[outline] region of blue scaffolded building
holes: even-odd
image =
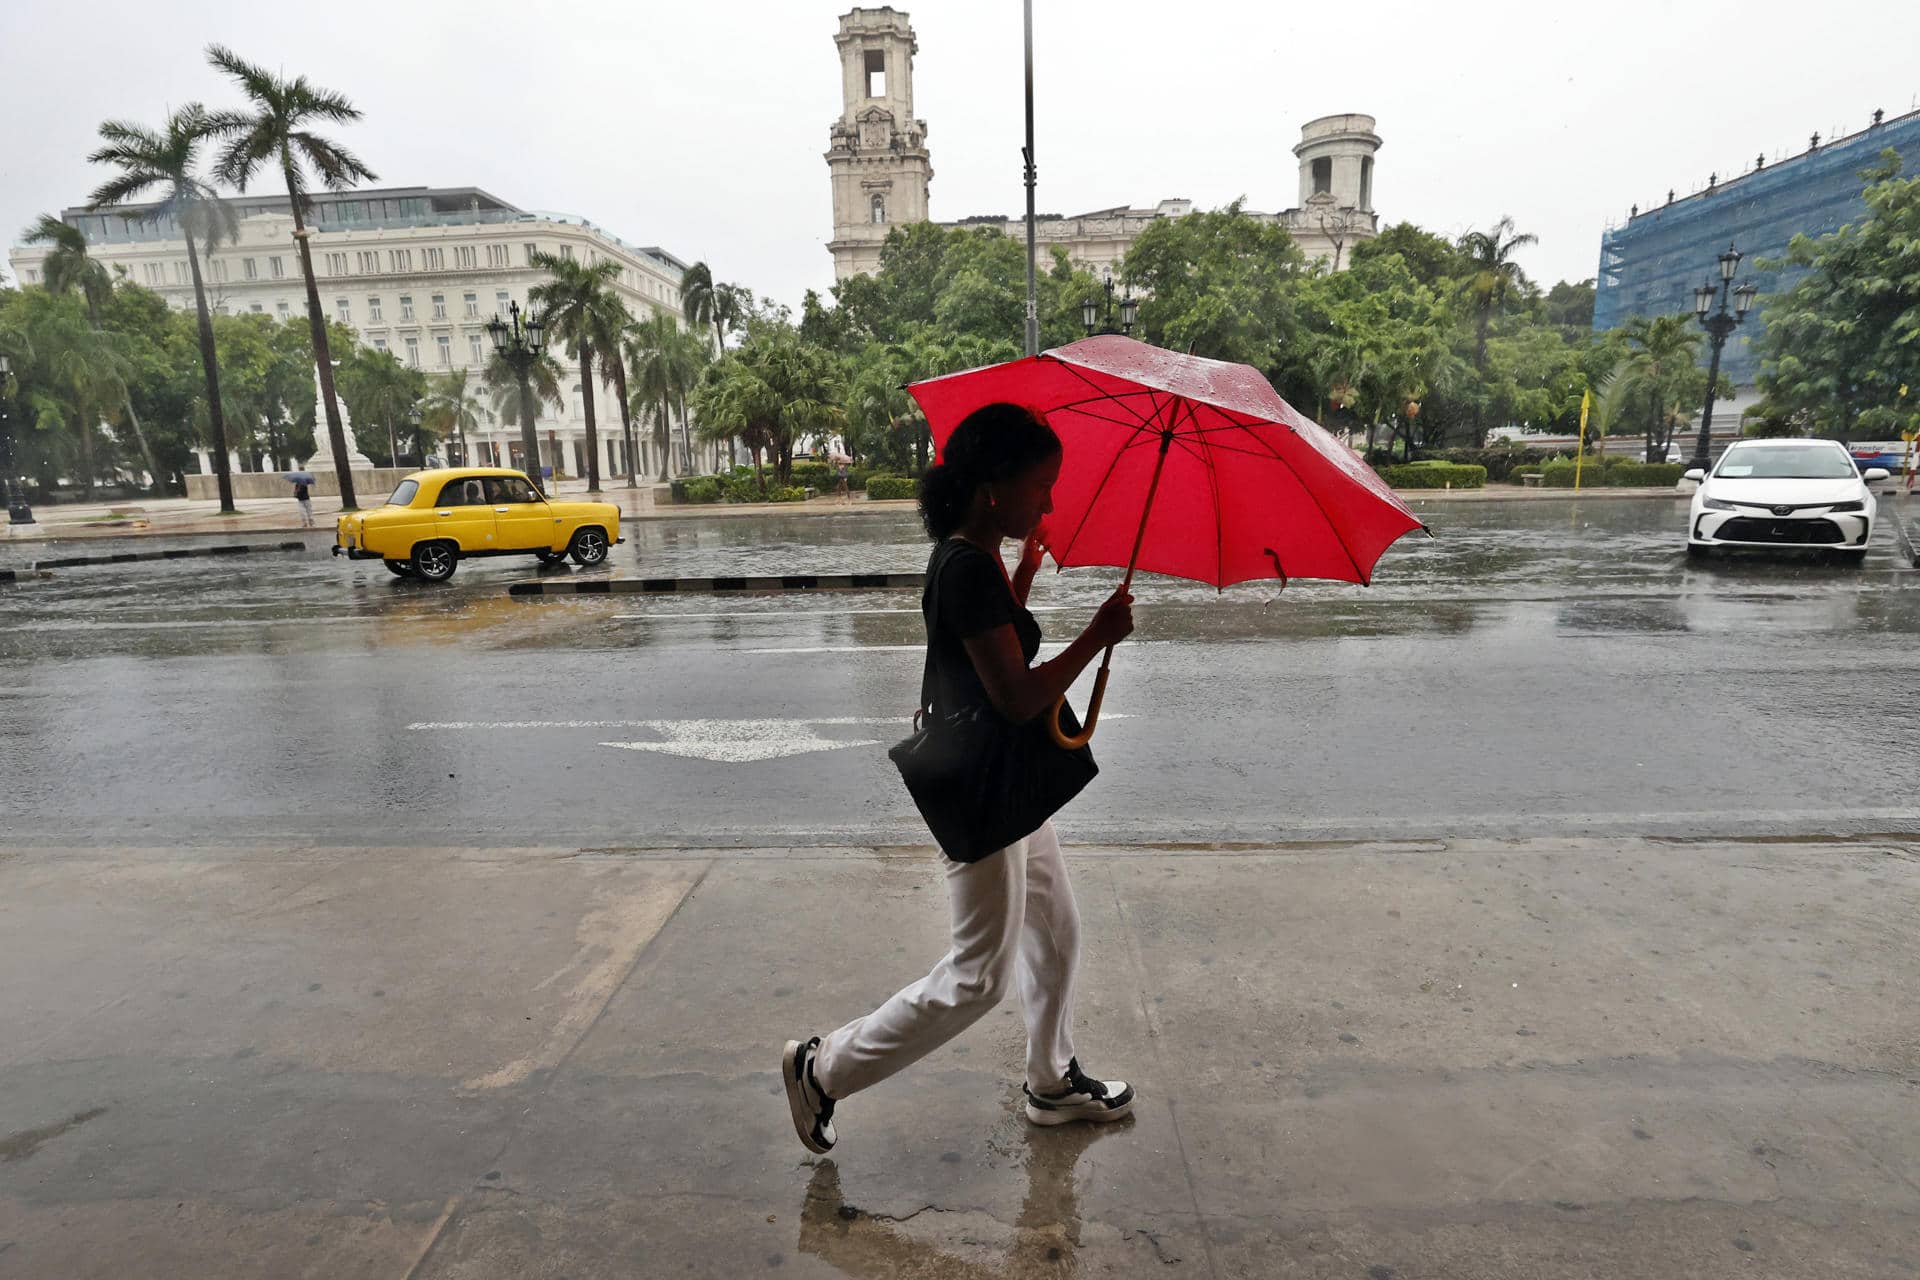
[[[1758,355],[1753,345],[1761,330],[1765,295],[1792,284],[1800,273],[1759,270],[1758,261],[1783,257],[1794,234],[1822,237],[1857,217],[1865,209],[1861,171],[1877,165],[1883,148],[1900,152],[1908,173],[1920,166],[1920,110],[1887,121],[1877,111],[1870,127],[1824,145],[1817,142],[1804,153],[1769,166],[1758,166],[1741,176],[1653,209],[1635,212],[1624,225],[1607,230],[1602,237],[1593,320],[1596,332],[1617,326],[1632,317],[1692,312],[1694,287],[1709,279],[1718,280],[1716,259],[1731,243],[1744,254],[1739,279],[1752,279],[1762,296],[1754,311],[1729,339],[1722,358],[1722,371],[1746,393],[1758,372]],[[1700,360],[1705,364],[1708,349],[1703,341]]]

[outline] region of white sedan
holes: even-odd
[[[1721,547],[1822,548],[1864,558],[1878,507],[1868,483],[1888,478],[1888,472],[1877,467],[1861,472],[1844,446],[1832,440],[1768,439],[1737,442],[1727,449],[1710,473],[1689,469],[1684,478],[1700,482],[1690,504],[1688,555],[1701,556]]]

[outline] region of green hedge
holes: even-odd
[[[720,479],[712,477],[701,477],[690,479],[673,481],[675,501],[691,504],[709,504],[718,502],[722,496]]]
[[[1685,463],[1651,463],[1623,460],[1609,465],[1606,472],[1606,484],[1610,487],[1672,487],[1677,483],[1687,468]]]
[[[770,485],[763,501],[774,503],[792,503],[806,501],[806,489],[798,485],[783,486]]]
[[[1551,455],[1544,449],[1525,447],[1502,446],[1478,449],[1462,448],[1444,449],[1433,455],[1436,459],[1457,464],[1482,466],[1486,469],[1488,481],[1494,483],[1507,482],[1520,483],[1513,476],[1520,468],[1544,463]]]
[[[1481,466],[1459,464],[1435,460],[1424,461],[1380,468],[1380,476],[1394,489],[1478,489],[1483,487],[1487,478],[1487,469]]]
[[[918,498],[919,482],[910,478],[885,475],[874,475],[868,479],[865,488],[868,498],[872,500],[893,500]]]
[[[835,483],[834,469],[824,462],[796,462],[791,466],[790,477],[792,485],[810,486],[823,490],[831,489]]]

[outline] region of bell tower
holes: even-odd
[[[918,47],[907,14],[887,6],[855,9],[841,16],[835,40],[842,66],[843,115],[830,128],[830,148],[824,155],[830,169],[834,230],[828,249],[834,255],[836,280],[877,271],[882,242],[893,225],[928,220],[928,190],[932,175],[924,122],[913,118],[912,59]]]

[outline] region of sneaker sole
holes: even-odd
[[[796,1132],[804,1146],[815,1153],[826,1154],[831,1148],[817,1143],[812,1134],[812,1115],[803,1093],[800,1075],[804,1046],[801,1042],[789,1040],[783,1052],[783,1076],[792,1119]]]
[[[1108,1123],[1130,1116],[1135,1100],[1130,1098],[1126,1102],[1110,1108],[1077,1107],[1072,1109],[1042,1110],[1029,1103],[1024,1107],[1028,1121],[1036,1126],[1049,1127],[1081,1121],[1096,1123]]]

